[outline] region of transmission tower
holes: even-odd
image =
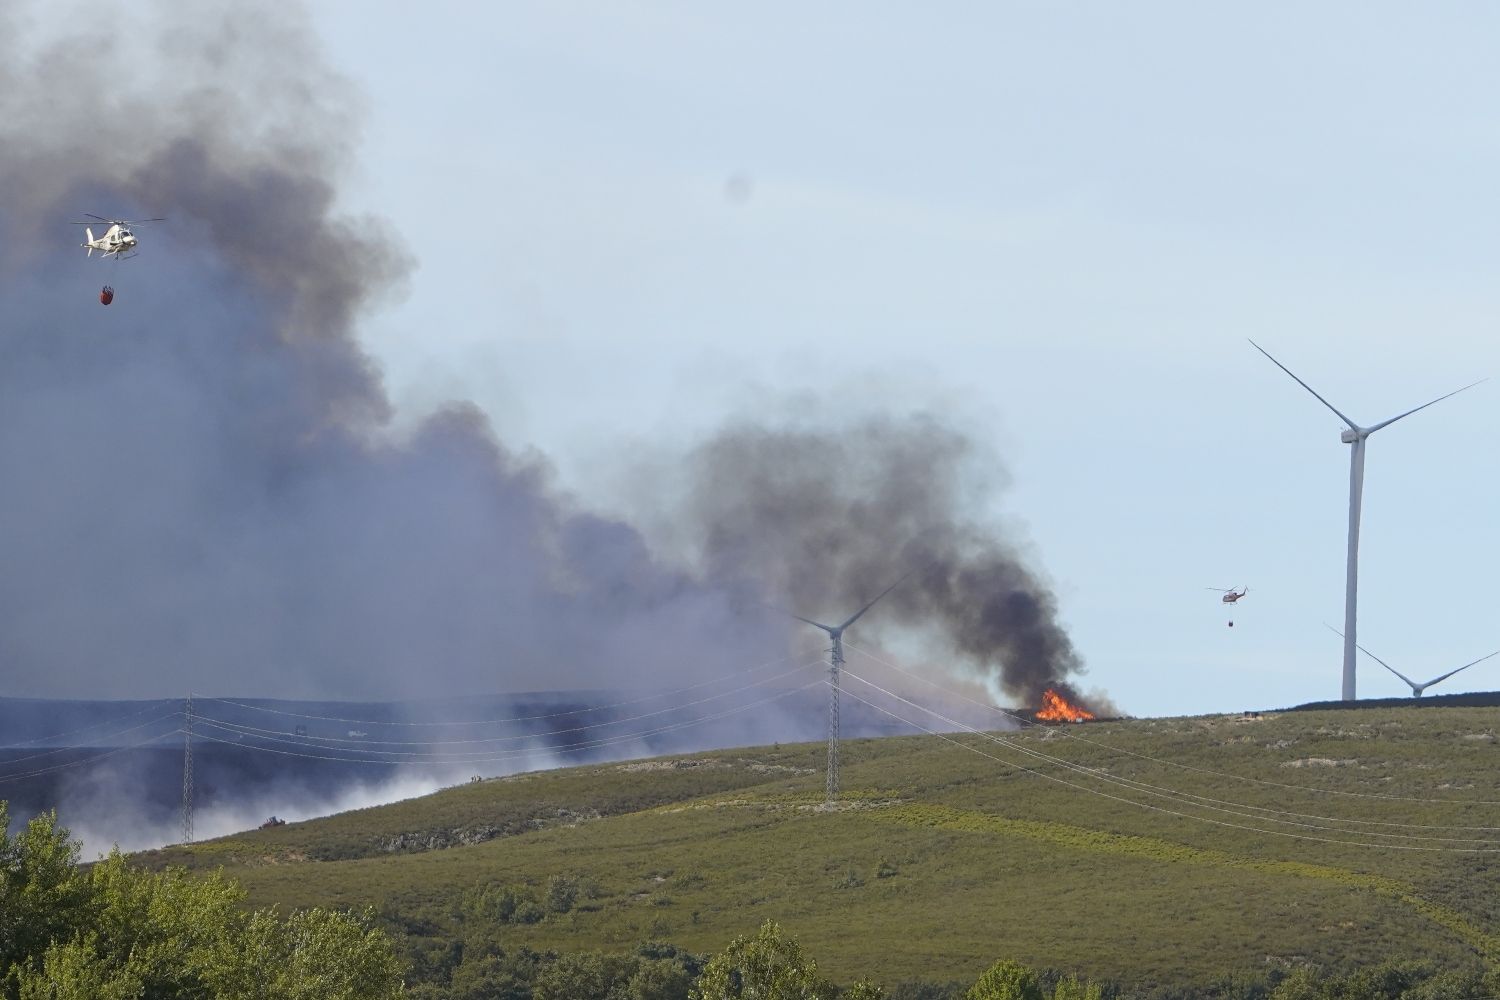
[[[182,816],[183,844],[191,844],[194,838],[193,825],[193,771],[192,748],[192,724],[193,714],[191,692],[186,700],[185,713],[182,800]]]
[[[831,639],[829,676],[830,691],[827,751],[826,801],[830,803],[836,801],[839,794],[840,688],[840,673],[844,660],[842,637],[845,630],[868,611],[873,605],[893,590],[906,577],[903,576],[840,625],[831,626],[796,615],[791,616],[825,631]]]

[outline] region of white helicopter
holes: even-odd
[[[163,218],[157,218],[135,221],[107,219],[84,212],[92,219],[109,226],[102,235],[96,239],[92,231],[93,222],[79,222],[73,224],[86,226],[86,242],[80,245],[87,248],[90,258],[96,249],[105,257],[114,257],[118,259],[128,259],[136,255],[137,238],[132,231],[132,227],[140,224],[167,221]]]
[[[1227,589],[1210,587],[1204,588],[1210,590],[1221,591],[1221,602],[1232,606],[1247,595],[1248,591],[1248,586],[1244,586],[1238,591],[1234,588]],[[1228,621],[1228,627],[1233,627],[1234,623],[1232,619]]]

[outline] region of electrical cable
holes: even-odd
[[[80,760],[61,763],[27,772],[0,776],[0,784],[55,772],[69,768],[91,764],[156,742],[166,737],[184,732],[180,728],[165,732],[133,744],[111,749]]]
[[[281,742],[306,741],[301,745],[338,744],[356,743],[360,746],[329,746],[325,748],[354,751],[373,746],[418,747],[457,746],[513,742],[580,732],[637,721],[694,707],[747,691],[802,672],[818,661],[813,661],[756,682],[683,704],[670,706],[652,712],[564,729],[552,729],[542,733],[530,733],[465,740],[396,741],[369,740],[356,737],[327,737],[308,735],[288,739],[284,730],[274,730],[229,722],[195,712],[193,720],[214,724],[223,729],[254,736],[265,734],[263,738]],[[369,751],[398,753],[403,751]]]
[[[1213,770],[1150,755],[1100,742],[1067,730],[1053,730],[1062,732],[1065,737],[1140,759],[1207,775],[1307,793],[1412,802],[1424,804],[1469,806],[1500,806],[1500,800],[1420,797],[1324,788],[1281,782]],[[844,646],[903,675],[929,685],[945,693],[1008,718],[1024,726],[1039,726],[1040,724],[1009,710],[985,703],[950,690],[928,679],[909,672],[867,650],[852,645],[845,641]]]
[[[819,679],[798,687],[726,710],[679,723],[650,730],[597,740],[557,746],[539,746],[499,752],[488,756],[415,761],[410,759],[383,760],[301,753],[269,747],[226,740],[197,733],[193,734],[195,739],[257,751],[301,758],[388,765],[409,764],[438,765],[448,763],[474,764],[499,762],[540,753],[550,754],[591,749],[634,741],[699,725],[780,700],[827,682]]]
[[[1285,838],[1347,846],[1436,853],[1456,853],[1477,854],[1500,853],[1500,849],[1493,850],[1433,847],[1360,842],[1312,836],[1277,830],[1270,830],[1189,814],[1142,802],[1094,789],[1005,760],[955,739],[944,733],[929,729],[854,694],[846,691],[850,697],[919,731],[951,743],[971,752],[1041,778],[1061,784],[1089,794],[1116,801],[1139,808],[1221,827]],[[977,731],[968,731],[980,736]]]
[[[1500,843],[1490,838],[1446,837],[1412,834],[1386,833],[1374,830],[1347,830],[1318,825],[1319,823],[1370,826],[1391,826],[1409,829],[1435,830],[1494,831],[1493,827],[1453,827],[1437,825],[1395,823],[1321,816],[1276,809],[1235,801],[1218,799],[1113,775],[1103,770],[1071,762],[984,732],[973,729],[845,670],[846,675],[894,699],[988,740],[1030,757],[1113,785],[1178,803],[1243,818],[1289,826],[1402,840],[1415,840],[1457,843],[1492,844],[1500,849]],[[1316,823],[1298,822],[1315,819]],[[1279,815],[1293,819],[1277,819]]]
[[[380,726],[479,726],[544,720],[629,706],[659,698],[670,697],[736,677],[741,674],[724,674],[685,687],[613,703],[550,713],[484,720],[419,722],[363,719],[298,713],[245,703],[231,699],[202,697],[197,700],[219,702],[247,710],[300,719]],[[754,665],[742,673],[752,673],[791,660],[795,654],[789,654]]]
[[[1412,851],[1461,853],[1500,853],[1500,846],[1493,848],[1458,848],[1400,844],[1363,842],[1313,836],[1252,826],[1186,813],[1099,790],[989,754],[946,735],[923,726],[850,692],[845,692],[852,698],[922,732],[955,744],[980,755],[1032,775],[1087,793],[1140,808],[1222,827],[1287,838],[1350,846]],[[1022,749],[943,716],[939,713],[896,696],[900,700],[958,728],[968,734],[988,739],[1014,749]],[[1078,766],[1092,777],[1109,780],[1106,776]],[[1361,831],[1329,831],[1321,827],[1307,827],[1325,832],[1357,833]],[[844,674],[863,680],[845,670]],[[1364,833],[1365,836],[1381,836],[1373,833]]]

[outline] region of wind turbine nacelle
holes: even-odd
[[[1352,429],[1347,429],[1341,432],[1340,439],[1342,443],[1349,444],[1355,443],[1359,438],[1359,432]]]

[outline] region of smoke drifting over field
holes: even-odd
[[[697,559],[661,558],[632,524],[584,512],[552,483],[546,461],[507,449],[475,407],[459,402],[396,441],[381,380],[354,337],[359,318],[405,285],[415,265],[384,221],[340,216],[334,199],[357,140],[355,95],[323,65],[305,18],[283,3],[161,4],[124,39],[83,34],[44,40],[18,21],[0,33],[0,281],[6,308],[0,347],[0,468],[5,472],[7,516],[0,520],[0,655],[9,695],[150,698],[203,690],[297,697],[393,698],[481,691],[681,684],[784,652],[790,629],[765,603],[786,604],[812,616],[842,617],[908,568],[916,571],[882,609],[883,621],[913,627],[929,649],[1026,701],[1081,669],[1048,589],[978,517],[972,443],[931,417],[877,420],[839,431],[733,426],[690,455],[679,540]],[[118,266],[85,259],[66,223],[89,213],[170,219],[144,232],[141,258]],[[107,310],[95,296],[106,280],[120,293]]]

